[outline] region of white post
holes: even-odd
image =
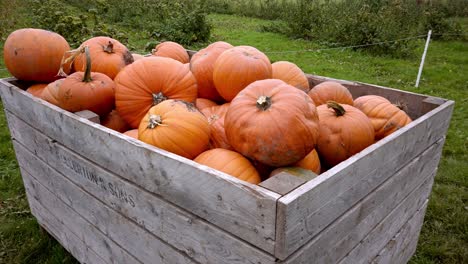
[[[420,78],[422,73],[423,67],[425,60],[426,55],[429,44],[432,31],[433,30],[429,30],[426,42],[424,51],[422,57],[418,73],[416,82],[415,87],[419,87]]]

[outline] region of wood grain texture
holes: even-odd
[[[199,218],[181,209],[122,179],[89,161],[75,154],[7,112],[9,122],[15,141],[21,144],[16,150],[18,159],[21,164],[43,174],[57,174],[57,177],[65,177],[75,184],[124,216],[130,218],[139,225],[167,243],[172,245],[200,263],[251,263],[255,264],[262,263],[274,263],[274,258],[263,252]],[[16,131],[28,131],[28,133],[20,133]],[[48,167],[55,168],[52,172]]]
[[[275,192],[281,195],[284,195],[290,192],[303,184],[307,182],[307,180],[294,176],[288,173],[282,172],[276,175],[275,175],[260,183],[259,186],[261,186],[265,188]]]
[[[100,116],[95,113],[89,110],[82,110],[84,111],[75,112],[74,114],[78,116],[88,120],[92,122],[100,124]]]
[[[92,122],[79,118],[75,115],[32,96],[11,84],[0,81],[0,93],[3,99],[5,108],[26,122],[78,154],[92,160],[100,166],[129,181],[194,214],[244,240],[270,253],[274,253],[274,248],[276,213],[276,202],[280,195],[258,186],[244,182],[226,174],[199,164],[179,156],[154,147]],[[29,113],[35,113],[34,117]]]
[[[285,262],[288,263],[308,263],[310,259],[314,259],[314,263],[335,263],[343,257],[393,210],[416,189],[425,183],[429,178],[433,178],[440,157],[443,144],[443,139],[435,144],[415,159],[367,196],[343,215],[337,219],[321,232],[313,239],[289,257]]]
[[[309,241],[320,232],[381,184],[434,143],[443,138],[447,131],[454,103],[450,101],[433,110],[394,133],[367,148],[284,196],[278,201],[277,234],[275,255],[281,259],[285,259],[300,247]]]

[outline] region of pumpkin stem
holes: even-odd
[[[408,112],[408,107],[404,102],[398,101],[394,104],[394,105],[401,110],[405,112]]]
[[[272,103],[270,97],[262,95],[257,100],[256,104],[258,109],[265,111],[269,109]]]
[[[104,51],[108,53],[113,53],[113,44],[110,40],[109,43],[105,46],[104,47]]]
[[[89,51],[89,47],[88,46],[84,46],[84,51],[86,60],[86,64],[84,77],[82,81],[85,82],[90,82],[92,81],[91,74],[91,59]]]
[[[343,116],[346,112],[344,108],[338,103],[334,101],[327,101],[327,106],[328,108],[332,108],[335,112],[337,117],[338,116]]]
[[[66,51],[62,57],[62,58],[59,71],[57,74],[57,76],[63,77],[67,77],[68,75],[64,70],[64,65],[68,64],[72,65],[76,58],[78,56],[82,53],[84,52],[84,47],[80,47],[74,50]],[[70,54],[70,56],[66,56],[69,54]]]
[[[147,128],[152,129],[156,128],[158,126],[168,126],[162,124],[162,117],[160,115],[156,115],[150,114],[149,118],[149,122]]]
[[[158,104],[168,99],[168,98],[164,96],[162,92],[160,92],[156,94],[153,93],[152,95],[153,97],[153,104],[152,104],[153,106]]]

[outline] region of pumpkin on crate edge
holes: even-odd
[[[37,97],[41,98],[41,95],[45,87],[47,87],[48,84],[44,83],[37,83],[39,84],[34,84],[29,87],[27,87],[29,88],[25,91]]]
[[[293,165],[294,166],[301,167],[301,168],[309,170],[317,174],[317,175],[320,174],[321,170],[321,166],[319,157],[317,152],[314,148],[310,153],[306,155],[303,159]]]
[[[310,97],[314,102],[316,106],[320,105],[325,104],[329,101],[334,101],[341,104],[353,105],[353,99],[352,95],[346,87],[337,82],[331,81],[325,81],[313,87],[308,93]]]
[[[272,64],[272,79],[279,79],[307,93],[310,89],[308,80],[306,76],[302,70],[295,64],[287,61],[278,61]]]
[[[123,133],[125,135],[129,136],[133,138],[138,139],[138,129],[131,129],[133,130],[129,130]]]
[[[151,52],[153,56],[157,56],[170,58],[178,61],[184,64],[189,63],[190,59],[188,54],[185,48],[181,45],[175,42],[167,41],[158,44]]]
[[[109,114],[104,117],[101,123],[101,125],[105,126],[106,127],[122,133],[129,130],[130,126],[123,120],[115,109],[109,113]]]

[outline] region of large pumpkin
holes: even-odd
[[[333,166],[343,161],[362,150],[374,142],[374,129],[370,120],[365,114],[358,109],[352,106],[329,101],[328,103],[317,107],[320,123],[320,135],[318,140],[317,151],[322,161],[329,167]]]
[[[389,101],[385,98],[380,96],[372,95],[368,95],[366,96],[362,96],[358,98],[354,101],[354,106],[359,109],[367,115],[370,119],[374,128],[375,134],[375,139],[378,140],[383,138],[389,135],[399,129],[408,124],[412,121],[410,117],[403,111]]]
[[[91,72],[91,62],[87,46],[82,47],[86,52],[87,62],[85,72],[76,72],[63,79],[58,80],[48,85],[44,90],[42,94],[42,98],[47,101],[71,112],[75,112],[85,110],[90,110],[101,116],[107,115],[114,108],[114,96],[115,84],[109,77],[101,73]]]
[[[115,79],[116,87],[116,108],[120,115],[131,127],[135,128],[139,125],[141,120],[151,107],[167,99],[177,99],[189,102],[194,102],[197,95],[197,86],[195,78],[188,68],[178,61],[168,58],[151,56],[136,61],[122,70]]]
[[[59,71],[64,53],[70,50],[68,42],[60,35],[53,32],[40,29],[27,28],[17,30],[11,33],[5,41],[3,52],[5,65],[10,73],[18,79],[28,81],[44,82],[48,83],[58,79],[57,74]]]
[[[321,170],[320,160],[317,152],[316,149],[313,149],[308,155],[298,162],[293,165],[305,169],[312,171],[317,174],[320,174]]]
[[[210,128],[205,116],[200,112],[196,108],[193,104],[178,100],[167,100],[151,108],[141,121],[138,130],[138,139],[160,148],[187,158],[192,159],[204,151],[208,149],[209,145],[210,132]]]
[[[198,85],[198,98],[204,98],[219,102],[223,100],[216,89],[213,80],[213,75],[214,65],[217,59],[224,51],[228,49],[233,48],[233,46],[225,42],[220,41],[211,44],[207,47],[199,51],[192,56],[190,63],[191,70],[196,78]]]
[[[325,81],[313,87],[308,93],[311,98],[314,102],[316,106],[320,105],[325,104],[329,101],[334,101],[338,103],[343,104],[353,105],[353,98],[351,94],[348,89],[344,86],[337,82],[331,81]]]
[[[132,55],[125,45],[116,40],[109,37],[104,37],[94,37],[82,43],[81,47],[85,46],[89,46],[90,53],[92,62],[91,66],[94,72],[102,73],[113,79],[119,72],[122,69],[127,65],[131,64],[134,60]],[[74,68],[78,71],[84,71],[86,60],[84,54],[79,54],[74,61]]]
[[[197,98],[195,101],[195,105],[199,110],[203,110],[205,108],[216,106],[218,105],[214,102],[208,99],[201,98]]]
[[[130,126],[122,119],[116,110],[112,110],[108,115],[104,117],[100,124],[106,127],[117,131],[122,133],[129,130]]]
[[[171,58],[176,60],[184,64],[189,63],[190,59],[188,54],[184,47],[176,42],[167,41],[159,44],[152,51],[152,55],[157,56]]]
[[[218,106],[214,106],[202,109],[201,111],[207,118],[210,125],[211,130],[210,143],[210,148],[214,149],[215,148],[232,149],[232,148],[228,141],[226,137],[224,126],[224,121],[226,113],[229,107],[230,103],[228,103]]]
[[[47,87],[48,84],[40,83],[39,84],[35,84],[30,86],[26,91],[31,94],[37,97],[41,97],[41,95],[45,87]]]
[[[272,79],[278,79],[282,80],[291,85],[305,92],[309,92],[309,83],[307,78],[303,71],[295,64],[287,61],[279,61],[272,64]]]
[[[315,106],[306,93],[277,79],[268,79],[254,82],[238,94],[231,104],[226,114],[224,125],[227,138],[232,147],[237,151],[245,156],[271,166],[279,167],[295,163],[302,159],[315,147],[318,137],[318,118]]]
[[[216,60],[213,71],[213,79],[216,89],[223,98],[228,102],[229,102],[243,89],[253,82],[258,80],[269,79],[272,75],[272,69],[271,64],[267,56],[255,48],[248,46],[238,46],[224,51]]]
[[[249,160],[237,152],[220,148],[215,148],[202,153],[194,159],[194,161],[225,173],[235,177],[241,180],[246,181],[250,183],[256,184],[260,183],[261,179],[259,174]]]

